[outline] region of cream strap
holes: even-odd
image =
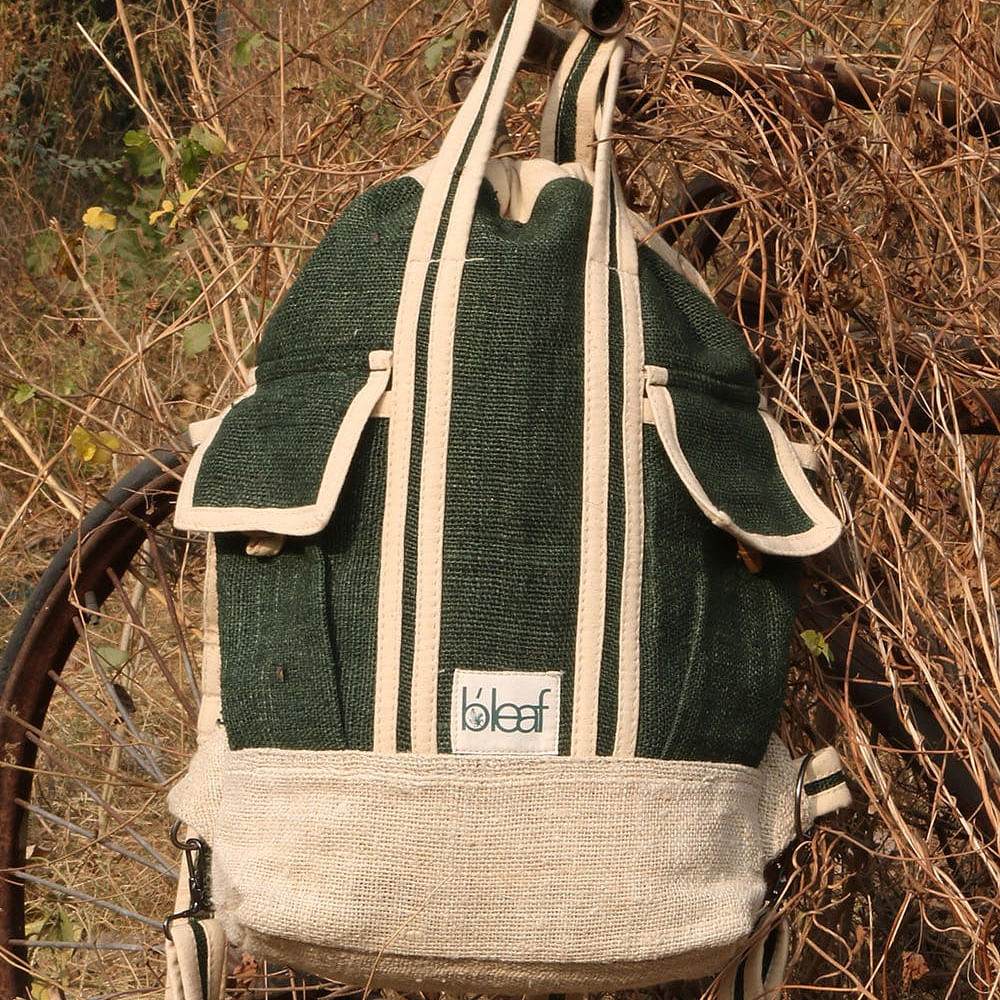
[[[594,189],[589,229],[584,294],[582,492],[580,555],[574,671],[571,749],[572,756],[590,756],[596,753],[601,663],[604,644],[607,604],[608,556],[607,545],[609,512],[608,479],[611,448],[609,380],[610,376],[610,295],[613,211],[616,189],[611,131],[623,51],[620,39],[611,43],[594,174]]]
[[[717,1000],[781,1000],[789,952],[789,928],[784,918],[772,922],[754,938],[748,950],[723,973],[714,995]]]
[[[175,913],[164,921],[166,969],[165,1000],[221,1000],[225,986],[227,942],[220,923],[212,914],[207,899],[206,869],[207,859],[203,842],[191,836],[189,830],[185,842],[179,842],[184,851],[175,900]],[[193,892],[197,888],[197,899]]]

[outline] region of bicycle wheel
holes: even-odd
[[[204,542],[173,531],[170,523],[183,459],[160,451],[117,484],[58,552],[29,599],[0,660],[0,997],[36,1000],[93,1000],[162,995],[164,976],[162,919],[174,909],[179,853],[171,844],[165,796],[193,753],[198,700],[198,661]],[[335,984],[304,978],[246,956],[233,955],[229,985],[232,996],[313,998],[353,992]]]
[[[161,979],[154,960],[161,939],[157,917],[170,908],[176,884],[176,860],[168,845],[163,797],[191,744],[197,695],[187,636],[196,627],[197,601],[191,600],[198,572],[191,542],[161,527],[174,505],[180,457],[159,452],[114,487],[57,554],[28,601],[0,661],[0,745],[3,755],[0,783],[0,939],[7,949],[0,963],[0,996],[43,998],[62,996],[140,995]]]

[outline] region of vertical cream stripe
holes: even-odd
[[[571,752],[575,757],[596,755],[600,675],[606,605],[608,499],[608,469],[610,450],[608,271],[610,205],[613,194],[613,144],[610,139],[622,50],[620,41],[610,63],[601,120],[589,238],[585,296],[582,503],[579,595],[574,677],[574,695]]]
[[[413,753],[432,754],[437,752],[437,698],[443,566],[443,542],[447,455],[450,419],[455,315],[463,269],[463,261],[444,259],[439,268],[431,317],[420,490],[417,555],[416,609],[411,694],[411,748]]]
[[[634,756],[637,742],[640,690],[640,620],[644,537],[643,452],[644,350],[637,251],[621,186],[616,183],[618,274],[621,291],[623,334],[623,387],[622,442],[625,519],[621,594],[616,738],[613,753],[617,756]]]
[[[404,561],[404,542],[413,410],[416,326],[427,268],[426,260],[409,260],[405,271],[394,339],[393,387],[388,437],[386,484],[381,545],[373,731],[373,750],[377,753],[391,753],[396,751],[400,656],[402,627],[402,596]],[[413,242],[417,243],[421,231],[415,230]]]
[[[449,216],[435,288],[430,321],[417,546],[417,579],[411,697],[411,748],[414,753],[430,754],[437,753],[437,696],[439,663],[447,457],[451,404],[453,354],[457,308],[475,206],[506,97],[535,24],[539,0],[517,0],[505,45],[493,47],[500,60],[488,93],[479,80],[489,81],[493,60],[487,64],[460,113],[460,119],[470,107],[479,120],[473,117],[464,128],[460,152],[465,149],[467,135],[475,136],[460,174]],[[458,119],[445,143],[458,128]]]

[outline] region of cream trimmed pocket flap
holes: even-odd
[[[391,373],[391,351],[381,350],[369,353],[369,371],[302,372],[257,383],[219,418],[205,423],[207,431],[187,469],[180,488],[174,524],[186,530],[261,532],[307,537],[320,531],[331,517],[366,424],[387,391]]]
[[[839,538],[841,523],[815,493],[803,469],[801,449],[792,444],[772,416],[761,405],[755,406],[737,392],[714,391],[696,380],[671,379],[666,368],[648,365],[645,370],[646,394],[653,422],[671,465],[697,506],[712,523],[760,552],[784,556],[807,556],[824,550]]]

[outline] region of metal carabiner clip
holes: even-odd
[[[768,887],[764,902],[765,907],[775,906],[782,897],[793,874],[801,865],[798,853],[800,848],[811,843],[812,828],[807,832],[803,827],[803,802],[805,791],[807,769],[815,754],[809,753],[803,760],[800,766],[796,783],[794,809],[794,838],[785,850],[766,866],[765,877]]]
[[[172,941],[171,925],[175,920],[192,917],[211,914],[213,908],[208,896],[206,869],[207,844],[199,838],[193,837],[182,840],[178,837],[182,822],[178,819],[173,825],[170,832],[171,843],[184,853],[187,871],[189,895],[191,904],[188,908],[165,917],[162,923],[164,935],[168,941]]]

